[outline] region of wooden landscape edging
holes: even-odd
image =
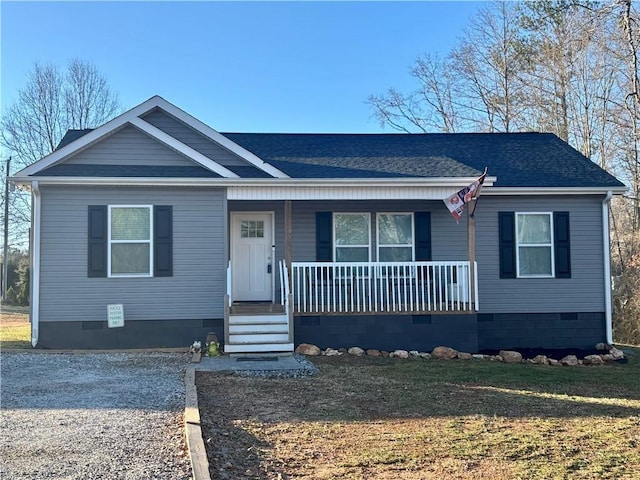
[[[195,480],[211,480],[209,469],[209,463],[203,441],[195,382],[195,367],[191,365],[187,367],[185,374],[185,411],[184,415],[185,437],[191,463],[192,471],[192,478]]]

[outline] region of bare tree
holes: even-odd
[[[418,81],[418,88],[413,92],[405,94],[390,88],[386,94],[369,96],[368,102],[381,124],[405,132],[419,131],[424,132],[430,131],[453,132],[463,129],[481,131],[511,131],[517,126],[523,88],[519,78],[519,70],[522,66],[516,4],[500,1],[483,8],[465,31],[464,37],[455,49],[443,59],[435,55],[425,55],[416,60],[410,74]]]
[[[110,89],[105,79],[94,65],[75,59],[69,63],[63,92],[67,123],[78,129],[92,128],[104,123],[115,115],[120,108],[117,96]]]
[[[457,131],[459,123],[453,90],[454,78],[452,71],[450,59],[441,60],[437,55],[426,55],[417,59],[410,73],[418,82],[418,89],[408,94],[404,94],[392,88],[382,95],[371,95],[367,101],[374,111],[374,115],[380,122],[381,126],[389,126],[393,129],[407,133],[415,131],[426,132],[435,130],[449,133]]]
[[[4,154],[12,157],[12,172],[1,172],[3,183],[6,176],[40,159],[54,150],[68,129],[94,128],[104,123],[122,111],[117,95],[109,88],[106,80],[93,64],[75,59],[69,62],[65,71],[54,65],[35,64],[32,70],[28,73],[25,86],[18,92],[17,101],[4,112],[0,121],[0,145]],[[9,216],[11,228],[11,238],[14,245],[25,245],[27,240],[25,236],[30,218],[30,196],[15,190],[11,196],[10,201],[11,212]]]
[[[25,87],[19,91],[17,101],[9,107],[0,122],[0,142],[17,160],[16,166],[23,167],[52,152],[68,129],[92,128],[106,122],[121,110],[117,95],[110,90],[105,79],[93,64],[74,59],[69,62],[67,69],[63,71],[57,66],[36,64],[28,75]]]
[[[467,118],[475,130],[494,132],[494,131],[509,132],[517,128],[524,93],[519,73],[523,67],[521,55],[522,49],[516,4],[500,1],[480,9],[476,17],[471,20],[459,45],[452,52],[453,68],[460,80],[457,86],[456,96],[459,102],[466,106]]]

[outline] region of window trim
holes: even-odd
[[[411,247],[411,259],[407,261],[415,262],[415,212],[376,212],[376,257],[379,263],[380,259],[380,248],[391,247]],[[381,244],[380,237],[380,217],[384,215],[407,215],[411,217],[411,244]]]
[[[107,278],[152,278],[154,271],[154,219],[153,217],[154,205],[140,205],[124,204],[122,205],[108,205],[107,232]],[[149,213],[149,240],[112,240],[112,209],[116,208],[147,208]],[[139,243],[149,243],[149,273],[112,273],[112,244]]]
[[[332,238],[333,244],[332,253],[334,262],[337,262],[336,257],[336,252],[338,248],[361,248],[368,247],[368,258],[367,262],[372,262],[372,242],[371,227],[372,229],[371,220],[371,212],[332,212]],[[362,215],[366,216],[368,223],[368,227],[367,231],[368,237],[368,245],[338,245],[336,239],[336,216],[340,215],[352,215],[350,216]],[[343,262],[346,263],[353,263],[351,262]]]
[[[515,211],[514,214],[514,235],[516,264],[516,278],[555,278],[555,250],[553,212],[527,212],[529,211],[519,212]],[[547,215],[549,218],[549,228],[550,242],[547,244],[542,244],[538,243],[534,244],[524,243],[520,244],[518,233],[519,217],[522,215]],[[521,274],[520,270],[520,247],[545,247],[550,249],[550,262],[551,270],[550,274]]]

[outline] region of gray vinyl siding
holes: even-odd
[[[432,235],[432,251],[434,260],[467,260],[467,233],[465,221],[456,224],[442,202],[386,201],[382,207],[378,201],[292,201],[292,261],[316,262],[316,212],[367,212],[371,214],[371,223],[372,259],[376,259],[376,234],[375,229],[376,213],[393,212],[409,213],[419,211],[431,211]],[[229,211],[275,211],[275,222],[276,260],[284,259],[284,201],[229,201]]]
[[[127,126],[83,150],[64,162],[68,164],[113,165],[142,165],[165,166],[191,166],[196,165],[192,161],[171,149],[132,126]]]
[[[188,126],[168,115],[162,111],[157,109],[142,117],[144,120],[167,133],[178,140],[211,159],[224,166],[238,166],[249,165],[247,162],[239,157]]]
[[[189,320],[222,318],[226,278],[225,191],[219,188],[204,189],[200,188],[178,189],[107,187],[64,187],[42,186],[40,322],[67,321],[106,321],[106,304],[124,303],[125,320]],[[173,205],[173,276],[158,278],[87,278],[87,229],[88,205],[105,205],[110,204]]]
[[[372,260],[377,259],[376,226],[376,213],[392,212],[407,213],[419,211],[431,211],[432,251],[433,260],[463,260],[467,259],[466,226],[463,221],[458,224],[453,220],[442,202],[388,201],[383,202],[375,201],[294,201],[292,205],[293,222],[293,249],[292,254],[294,261],[316,261],[316,219],[315,212],[322,211],[339,213],[344,212],[362,212],[371,214],[371,229]]]
[[[521,312],[538,313],[561,312],[604,312],[603,248],[601,204],[603,196],[549,196],[525,197],[482,196],[476,212],[476,259],[478,263],[480,313],[514,313]],[[571,278],[566,279],[544,278],[529,278],[501,279],[499,275],[498,216],[499,211],[538,212],[569,211],[570,218]]]

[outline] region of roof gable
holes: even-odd
[[[181,154],[202,167],[226,178],[238,178],[239,175],[192,148],[141,118],[145,114],[155,109],[162,109],[200,132],[212,141],[220,144],[225,148],[246,160],[248,164],[267,174],[282,177],[287,176],[274,167],[265,163],[254,154],[235,144],[201,122],[176,107],[160,97],[155,96],[94,130],[77,130],[65,136],[58,147],[54,152],[17,173],[15,177],[38,175],[46,169],[61,163],[101,141],[120,129],[128,125],[132,126],[173,150]]]

